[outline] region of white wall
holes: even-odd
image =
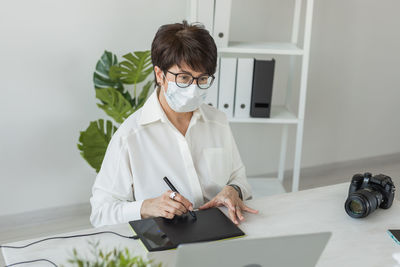
[[[80,131],[86,128],[90,121],[104,116],[95,104],[92,76],[96,61],[106,48],[120,56],[131,51],[148,49],[158,27],[163,24],[180,21],[186,17],[186,0],[154,1],[85,1],[15,0],[0,2],[0,93],[0,119],[1,123],[0,140],[0,215],[9,214],[44,208],[87,202],[95,173],[80,156],[76,144]],[[397,116],[400,112],[399,71],[400,53],[396,52],[400,45],[400,18],[397,13],[400,8],[399,1],[350,0],[316,1],[304,137],[303,166],[311,166],[327,163],[400,152],[399,134],[400,126]],[[231,34],[233,39],[250,39],[267,40],[272,37],[281,40],[289,36],[288,30],[290,25],[285,16],[291,14],[290,1],[242,1],[250,4],[243,5],[235,0],[233,7],[233,27]],[[279,126],[238,124],[232,126],[249,175],[273,172],[277,169],[279,146]],[[249,15],[258,10],[261,23]],[[278,91],[274,96],[275,101],[281,96]],[[273,26],[276,20],[280,20],[277,27]],[[257,145],[250,140],[261,140]]]
[[[78,141],[79,131],[84,130],[91,121],[105,115],[97,108],[92,78],[95,65],[105,49],[114,52],[119,56],[132,51],[149,49],[155,33],[160,25],[180,21],[185,18],[186,0],[164,1],[93,1],[12,0],[0,2],[0,75],[1,79],[0,114],[1,127],[0,136],[0,215],[58,206],[87,202],[94,179],[95,173],[80,155],[76,145]]]

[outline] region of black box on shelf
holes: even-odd
[[[254,59],[253,78],[251,98],[250,115],[252,117],[268,118],[270,117],[273,83],[274,76],[275,60],[260,60]]]

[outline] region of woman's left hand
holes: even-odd
[[[213,207],[225,206],[228,208],[229,216],[235,224],[239,224],[239,220],[242,221],[244,220],[243,211],[249,212],[250,213],[257,214],[258,210],[253,209],[245,205],[241,199],[240,200],[239,193],[231,186],[227,185],[211,200],[198,208],[201,209],[207,209]]]

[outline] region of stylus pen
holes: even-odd
[[[173,192],[179,193],[177,189],[174,186],[169,180],[167,177],[164,177],[163,179]],[[196,214],[192,211],[189,210],[189,212],[193,218],[197,219],[197,218]]]

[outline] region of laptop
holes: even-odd
[[[250,239],[252,238],[239,238],[234,240],[230,240],[185,244],[179,245],[177,249],[176,263],[175,267],[185,267],[189,266],[194,267],[211,267],[215,266],[222,267],[298,267],[310,267],[315,266],[331,235],[330,231],[329,232],[316,233],[297,235]]]

